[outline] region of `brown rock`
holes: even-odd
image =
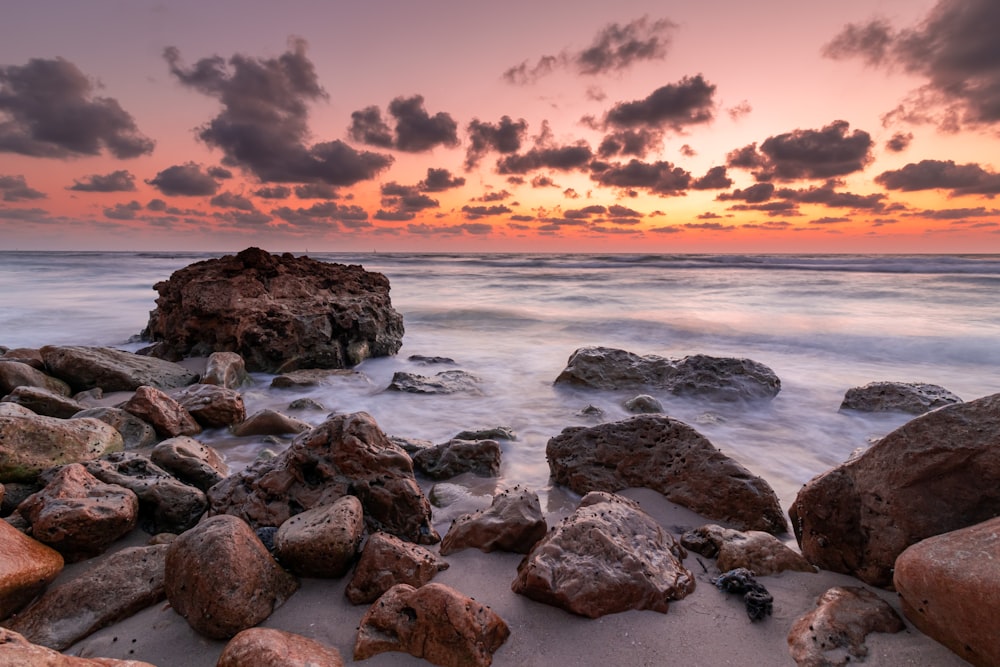
[[[928,538],[909,547],[896,559],[893,582],[901,598],[902,609],[907,618],[924,633],[933,638],[973,665],[985,667],[1000,664],[1000,643],[998,639],[997,620],[1000,616],[1000,516],[966,528]]]
[[[361,621],[354,649],[354,660],[362,660],[386,651],[400,651],[445,667],[487,666],[492,664],[493,653],[509,638],[510,631],[505,622],[489,608],[443,584],[431,583],[419,588],[400,583],[390,589],[366,612]]]
[[[874,382],[861,387],[850,388],[846,393],[840,408],[868,412],[882,412],[891,411],[908,413],[916,415],[947,405],[961,403],[962,399],[946,389],[937,385],[922,383],[888,382]]]
[[[345,592],[349,600],[354,604],[371,603],[396,584],[402,583],[417,588],[426,584],[439,572],[449,567],[448,563],[426,548],[403,540],[393,535],[383,532],[375,532],[365,543],[361,556]]]
[[[63,655],[54,650],[33,644],[28,641],[16,632],[0,627],[0,664],[4,667],[157,667],[149,663],[131,660],[119,660],[107,658],[82,658]]]
[[[37,414],[64,419],[72,416],[84,409],[83,405],[70,397],[40,387],[22,386],[16,388],[0,400],[19,404],[31,410]]]
[[[85,409],[75,414],[72,418],[95,418],[112,426],[121,434],[126,451],[150,447],[156,444],[158,437],[152,425],[136,416],[122,409],[113,407],[94,407]]]
[[[870,591],[860,587],[836,587],[828,590],[817,600],[817,609],[804,615],[793,624],[787,639],[792,657],[799,667],[834,667],[852,664],[857,661],[863,661],[869,652],[863,640],[871,632],[896,633],[906,628],[903,622],[889,604]]]
[[[306,422],[270,409],[264,409],[255,413],[244,421],[234,425],[231,429],[234,435],[241,437],[263,435],[282,435],[303,433],[313,427]]]
[[[271,383],[271,388],[309,388],[324,385],[335,385],[337,381],[350,382],[355,385],[371,385],[370,380],[366,375],[358,371],[350,369],[300,369],[275,376]]]
[[[646,609],[666,613],[669,601],[683,598],[694,590],[696,580],[680,561],[685,552],[662,528],[633,501],[613,494],[594,492],[586,495],[577,510],[540,540],[520,563],[511,589],[534,600],[562,608],[573,613],[592,618],[633,609]]]
[[[546,535],[548,528],[536,493],[518,486],[495,496],[490,507],[473,513],[460,516],[452,524],[441,543],[440,554],[447,555],[472,546],[486,552],[498,550],[527,554],[535,543]]]
[[[68,384],[63,381],[45,374],[45,373],[29,364],[7,358],[0,362],[0,396],[11,393],[15,388],[23,386],[42,388],[54,393],[64,396],[71,396],[71,390]]]
[[[201,432],[201,428],[191,414],[172,398],[163,392],[151,386],[142,386],[137,389],[133,397],[122,406],[125,410],[151,424],[160,436],[166,438],[184,435],[194,435]]]
[[[928,537],[978,523],[1000,514],[1000,399],[1000,393],[973,401],[943,407],[915,418],[881,439],[860,455],[810,481],[800,490],[789,512],[803,556],[823,569],[850,574],[872,585],[889,586],[895,559],[906,547]]]
[[[569,427],[548,441],[546,453],[553,480],[581,494],[596,491],[614,492],[629,487],[647,487],[660,492],[671,501],[712,519],[729,523],[740,529],[782,533],[787,532],[787,524],[776,495],[766,481],[758,477],[714,447],[711,442],[687,424],[663,415],[639,415],[626,420],[587,427]]]
[[[708,524],[685,533],[681,538],[681,544],[686,548],[709,558],[717,558],[717,566],[721,573],[743,567],[758,576],[767,576],[788,570],[807,572],[815,572],[815,568],[800,554],[792,550],[771,534],[760,531],[749,531],[743,532],[712,524]]]
[[[200,634],[213,639],[228,639],[240,631],[253,626],[264,620],[297,590],[298,582],[277,564],[249,526],[238,517],[223,515],[205,520],[170,543],[165,564],[166,594],[171,606]]]
[[[205,491],[229,475],[229,468],[217,450],[187,436],[179,436],[162,441],[156,445],[150,454],[151,461],[184,482]]]
[[[394,373],[387,390],[421,394],[447,394],[462,393],[470,395],[481,395],[482,391],[480,387],[481,379],[465,371],[456,369],[441,372],[429,377],[407,372],[398,371]]]
[[[0,521],[0,622],[29,602],[62,571],[64,562],[62,556],[56,551],[36,540],[25,535],[4,521]]]
[[[75,419],[67,420],[36,415],[22,406],[0,403],[0,482],[33,482],[42,471],[54,466],[94,459],[108,452],[120,451],[124,445],[121,435],[111,426],[96,419]]]
[[[253,381],[247,372],[243,358],[235,352],[214,352],[207,358],[206,368],[201,380],[202,383],[220,386],[231,389],[237,389]]]
[[[100,387],[104,392],[133,391],[143,385],[165,390],[185,386],[197,380],[197,375],[172,362],[105,347],[57,346],[44,346],[40,352],[50,373],[68,383],[75,392]]]
[[[218,660],[215,667],[343,667],[343,659],[336,648],[326,646],[315,640],[296,634],[275,629],[255,627],[241,631],[228,642]]]
[[[297,575],[307,577],[336,578],[345,575],[353,562],[362,538],[364,529],[363,509],[359,500],[352,496],[343,496],[332,503],[306,510],[288,519],[280,525],[274,539],[275,553],[282,565]]]
[[[501,452],[499,444],[496,440],[484,439],[486,440],[452,440],[448,442],[419,450],[412,456],[415,469],[431,479],[439,480],[453,477],[462,473],[469,472],[482,477],[498,477],[501,459]]]
[[[202,426],[206,428],[214,428],[225,427],[244,421],[247,415],[243,398],[238,391],[211,384],[193,384],[183,388],[172,391],[170,396],[183,408]]]
[[[0,359],[7,361],[14,361],[28,365],[37,370],[44,370],[45,366],[40,351],[35,348],[20,348],[6,349],[0,346]]]

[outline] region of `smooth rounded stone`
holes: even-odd
[[[264,435],[279,435],[298,434],[309,430],[313,427],[306,422],[270,409],[264,409],[255,413],[242,422],[232,426],[231,430],[234,435],[242,437]]]
[[[720,572],[727,572],[735,569],[742,568],[752,571],[756,576],[767,576],[788,570],[807,572],[815,572],[815,568],[800,554],[792,550],[771,534],[761,531],[739,531],[712,524],[707,524],[682,534],[681,543],[685,548],[704,556],[717,559],[717,566]]]
[[[134,452],[120,452],[85,464],[87,470],[97,478],[109,484],[114,484],[131,490],[138,498],[140,510],[139,525],[143,530],[151,534],[162,533],[182,533],[195,525],[209,507],[204,491],[184,483],[153,463],[148,457]]]
[[[633,501],[613,494],[593,491],[584,496],[577,510],[555,527],[535,545],[518,566],[517,575],[511,587],[515,593],[591,618],[633,609],[648,609],[663,613],[668,611],[669,601],[682,599],[695,590],[695,577],[680,562],[686,554],[681,546]]]
[[[234,352],[214,352],[208,356],[205,369],[200,381],[205,384],[215,385],[231,389],[237,389],[253,381],[247,372],[244,360],[240,355]]]
[[[51,479],[42,490],[32,495],[20,504],[17,511],[30,524],[33,537],[59,551],[67,562],[74,562],[100,554],[116,540],[137,526],[139,503],[135,493],[128,489],[117,485],[104,483],[89,473],[83,465],[74,463],[61,467],[52,474]]]
[[[498,426],[476,430],[464,430],[452,437],[453,440],[498,440],[517,441],[517,435],[513,428],[499,425]]]
[[[84,409],[72,416],[72,418],[94,418],[104,422],[115,428],[122,436],[125,450],[131,450],[152,447],[159,439],[152,425],[140,418],[120,408],[112,407],[93,407]]]
[[[37,414],[47,416],[65,419],[71,417],[86,407],[72,398],[40,387],[22,386],[16,388],[0,400],[19,404],[31,410]]]
[[[289,403],[288,408],[289,410],[298,411],[324,411],[327,409],[322,404],[315,400],[310,398],[301,398],[293,400]]]
[[[77,641],[102,628],[124,619],[165,598],[164,566],[168,544],[153,546],[127,548],[112,554],[70,581],[49,589],[33,604],[7,623],[7,627],[19,633],[33,643],[57,650],[64,650]]]
[[[496,440],[452,440],[446,443],[423,449],[412,455],[414,469],[434,480],[447,479],[469,471],[480,477],[498,477],[501,459],[501,452],[499,444]]]
[[[402,583],[418,588],[428,583],[439,572],[448,568],[449,564],[433,552],[422,546],[408,542],[388,533],[378,532],[368,537],[345,593],[350,602],[356,605],[373,602],[394,585]]]
[[[26,639],[14,631],[0,627],[0,665],[7,667],[157,667],[149,663],[132,660],[120,660],[108,658],[85,658],[62,655],[57,651],[31,643]]]
[[[40,351],[36,348],[19,348],[7,349],[0,345],[0,360],[9,361],[13,361],[26,364],[38,370],[44,371],[45,367]]]
[[[70,396],[72,392],[69,386],[66,382],[50,376],[38,369],[26,363],[9,359],[2,359],[0,363],[0,396],[8,394],[18,387],[26,386],[46,389],[51,392],[64,396]]]
[[[625,401],[623,405],[628,412],[636,414],[650,414],[663,413],[664,410],[661,402],[652,396],[645,394],[641,394],[629,399]]]
[[[325,385],[331,385],[339,381],[353,381],[357,383],[368,385],[370,381],[366,375],[358,371],[347,369],[300,369],[275,376],[271,383],[271,388],[310,388]]]
[[[917,628],[972,664],[979,666],[1000,665],[1000,643],[998,639],[997,620],[1000,616],[1000,516],[969,527],[925,539],[907,548],[895,561],[893,584],[900,597],[903,613]]]
[[[790,630],[787,639],[792,657],[799,667],[814,667],[850,665],[864,660],[869,653],[864,641],[871,632],[895,633],[904,630],[905,626],[902,620],[889,604],[870,591],[861,587],[835,587],[826,591],[817,601],[817,608],[795,621]]]
[[[338,650],[301,635],[271,628],[254,627],[239,632],[227,643],[215,667],[343,667],[344,663]]]
[[[781,386],[780,380],[770,367],[750,359],[713,357],[706,355],[693,355],[677,359],[671,359],[653,355],[640,356],[624,350],[604,347],[584,347],[576,350],[570,357],[565,368],[556,379],[554,383],[606,390],[619,390],[646,387],[666,390],[678,396],[692,396],[729,401],[771,399],[779,393]]]
[[[286,253],[279,256],[251,247],[231,256],[197,262],[173,273],[169,279],[153,285],[159,296],[141,337],[155,343],[148,351],[164,358],[203,356],[220,350],[240,353],[249,372],[281,373],[303,368],[344,368],[358,364],[366,358],[396,354],[402,343],[403,318],[391,305],[389,280],[380,273],[370,272],[359,266],[330,263]]]
[[[443,584],[431,583],[418,588],[398,583],[380,597],[362,617],[354,649],[354,660],[362,660],[384,652],[395,651],[406,653],[444,667],[488,666],[492,664],[493,653],[509,638],[510,630],[504,620],[488,607]]]
[[[963,402],[961,398],[944,388],[935,384],[896,382],[873,382],[861,387],[850,388],[846,393],[840,408],[868,412],[902,412],[917,415],[944,406]]]
[[[324,423],[297,437],[287,449],[273,458],[258,461],[239,473],[231,475],[208,491],[212,512],[238,515],[255,527],[279,525],[298,512],[330,503],[345,495],[354,495],[362,502],[368,531],[385,530],[416,543],[431,544],[440,540],[432,525],[430,505],[414,478],[411,458],[389,440],[369,414],[360,412],[351,414],[330,416]]]
[[[663,415],[638,415],[625,420],[586,427],[568,427],[547,442],[546,455],[554,481],[580,494],[596,491],[614,492],[629,487],[645,487],[658,491],[671,501],[716,521],[723,521],[743,530],[761,530],[775,534],[787,532],[787,524],[776,494],[767,482],[721,452],[707,439],[687,424]]]
[[[280,525],[274,538],[275,554],[283,566],[298,576],[324,578],[337,578],[346,574],[354,560],[364,532],[363,508],[359,500],[353,496],[343,496],[330,504],[306,510],[288,519]]]
[[[22,406],[5,410],[6,414],[0,413],[0,482],[33,482],[43,470],[59,465],[90,460],[110,452],[121,451],[124,446],[122,436],[115,428],[99,420],[90,418],[68,420],[37,415]],[[13,405],[0,403],[0,406]]]
[[[240,631],[258,625],[298,589],[298,581],[279,566],[245,521],[230,515],[222,515],[209,518],[176,538],[168,547],[165,565],[166,596],[172,607],[198,633],[213,639],[228,639]]]
[[[100,387],[104,392],[133,391],[142,386],[150,386],[165,390],[185,386],[197,381],[197,375],[182,366],[172,362],[106,347],[62,346],[45,346],[39,350],[50,373],[67,382],[75,392]]]
[[[789,510],[792,526],[804,557],[822,569],[849,574],[871,585],[890,586],[894,564],[900,553],[920,540],[985,521],[1000,513],[1000,393],[975,400],[943,407],[910,420],[852,459],[816,477],[803,486]]]
[[[59,553],[50,547],[22,533],[4,521],[0,521],[0,621],[4,620],[35,598],[35,596],[57,577],[64,567],[64,559]]]
[[[547,533],[548,529],[537,494],[523,487],[517,486],[494,496],[491,507],[473,513],[460,516],[452,524],[440,545],[440,553],[445,556],[470,547],[486,552],[497,550],[526,554]]]
[[[151,424],[159,435],[164,438],[174,437],[182,435],[194,435],[200,433],[202,429],[193,416],[176,401],[164,392],[151,386],[142,386],[137,389],[132,397],[122,405],[123,409]]]
[[[386,391],[397,391],[406,393],[429,394],[448,394],[461,393],[473,395],[483,395],[480,386],[482,380],[478,377],[465,371],[458,369],[439,372],[430,377],[401,371],[395,372]]]
[[[216,428],[225,427],[244,421],[247,415],[243,397],[237,390],[210,384],[193,384],[171,392],[170,396],[196,420],[203,428]]]
[[[187,436],[179,436],[159,442],[151,451],[150,458],[153,463],[184,482],[205,491],[229,475],[229,468],[220,453],[213,448]]]

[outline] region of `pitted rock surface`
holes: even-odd
[[[942,406],[961,403],[962,399],[942,386],[924,383],[886,382],[873,382],[861,387],[852,388],[846,392],[840,408],[868,412],[882,412],[893,411],[918,415]]]
[[[526,554],[549,530],[536,493],[518,486],[496,495],[493,499],[490,507],[455,519],[441,543],[440,550],[443,556],[471,547],[487,552],[499,550]]]
[[[346,574],[353,562],[362,538],[364,529],[363,507],[355,496],[343,496],[332,503],[306,510],[289,518],[279,526],[274,538],[275,553],[282,566],[299,576],[325,578],[337,578]]]
[[[433,552],[422,546],[408,542],[388,533],[376,531],[365,543],[361,556],[345,592],[349,600],[354,604],[371,603],[396,584],[407,584],[415,588],[425,585],[440,571],[448,568],[449,564]]]

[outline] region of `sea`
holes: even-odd
[[[360,254],[310,253],[317,260],[363,266],[390,278],[392,304],[404,317],[403,346],[395,356],[365,360],[351,375],[311,389],[272,389],[268,374],[255,374],[243,393],[249,413],[273,408],[317,425],[329,414],[368,411],[388,435],[440,443],[463,431],[503,426],[513,430],[517,439],[502,442],[501,477],[485,479],[464,475],[437,488],[487,504],[491,494],[518,484],[532,488],[550,506],[566,502],[566,492],[553,487],[545,455],[546,442],[565,428],[628,418],[623,402],[641,392],[656,397],[667,415],[692,425],[722,451],[768,481],[787,510],[801,486],[912,418],[897,413],[873,414],[839,410],[845,391],[877,380],[939,384],[967,401],[1000,391],[1000,255],[427,254],[421,253]],[[12,348],[60,344],[112,346],[134,351],[144,346],[136,340],[155,305],[154,285],[189,263],[222,255],[192,252],[0,252],[0,345]],[[781,380],[781,392],[770,402],[742,404],[676,397],[663,391],[599,391],[553,385],[576,348],[598,345],[669,358],[700,354],[754,359],[772,368]],[[384,391],[397,370],[428,375],[457,368],[480,377],[482,394],[423,395]],[[249,465],[264,449],[281,450],[289,441],[234,437],[223,428],[198,437],[221,451],[234,471]],[[323,409],[292,413],[288,403],[297,398],[313,398]],[[453,363],[428,367],[408,358],[412,355],[448,357]],[[584,413],[588,405],[602,409],[602,418]]]

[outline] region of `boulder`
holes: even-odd
[[[403,652],[445,667],[490,666],[493,654],[511,635],[507,623],[488,607],[443,584],[430,583],[419,588],[399,583],[387,591],[362,617],[354,649],[354,660],[361,660],[389,651]]]
[[[274,538],[275,554],[283,566],[298,576],[324,578],[337,578],[346,574],[354,560],[363,535],[364,527],[363,509],[359,500],[353,496],[343,496],[332,503],[307,510],[293,516],[280,525]]]
[[[0,622],[5,619],[29,602],[50,583],[63,570],[64,559],[57,551],[22,533],[4,521],[0,521]]]
[[[165,390],[186,386],[197,380],[197,375],[175,363],[106,347],[58,346],[44,346],[40,352],[50,373],[66,382],[77,392],[99,387],[105,392],[133,391],[142,386],[150,386]]]
[[[998,641],[997,620],[1000,616],[1000,516],[975,525],[925,539],[909,547],[896,559],[893,581],[896,590],[900,596],[903,613],[919,629],[970,663],[981,667],[1000,664],[1000,645]]]
[[[123,409],[151,424],[159,435],[164,438],[168,438],[183,435],[194,435],[201,432],[201,428],[192,415],[166,393],[150,386],[142,386],[137,389],[135,393],[127,402],[122,405]]]
[[[150,453],[150,458],[153,463],[185,483],[205,491],[229,475],[229,468],[218,451],[188,436],[179,436],[159,442]]]
[[[11,405],[0,416],[0,482],[33,482],[43,470],[59,465],[90,460],[107,453],[122,450],[124,445],[122,437],[115,428],[99,420],[90,418],[67,420],[37,415],[23,407],[12,404],[0,404],[0,406]]]
[[[131,660],[121,660],[106,658],[85,658],[63,655],[55,650],[33,644],[14,631],[0,627],[0,665],[15,667],[157,667],[149,663]]]
[[[77,577],[46,591],[44,595],[8,623],[7,627],[19,633],[32,643],[63,651],[77,641],[102,628],[117,622],[165,598],[164,569],[167,545],[127,548],[110,555]]]
[[[183,617],[196,632],[213,639],[226,639],[261,622],[290,597],[298,588],[298,581],[278,565],[248,525],[237,517],[224,515],[209,518],[171,542],[167,550],[165,566],[166,596],[174,610]]]
[[[258,461],[239,473],[230,476],[208,491],[212,512],[234,514],[243,518],[254,527],[279,526],[297,512],[330,503],[345,495],[354,495],[362,502],[367,526],[371,532],[385,530],[413,542],[429,544],[440,540],[432,525],[430,505],[416,482],[410,457],[387,438],[369,414],[359,413],[332,416],[318,426],[298,436],[286,450],[272,458]]]
[[[242,357],[234,352],[214,352],[207,358],[205,371],[200,381],[205,384],[215,385],[231,389],[237,389],[253,381],[246,370],[245,363]]]
[[[800,554],[791,549],[771,534],[761,531],[739,531],[712,524],[707,524],[682,534],[681,544],[689,550],[710,558],[717,558],[717,568],[722,572],[743,568],[751,571],[757,576],[767,576],[788,570],[807,572],[815,572],[815,568]]]
[[[42,388],[54,393],[64,396],[70,396],[72,392],[68,384],[63,381],[48,375],[29,364],[8,359],[0,361],[0,396],[8,394],[18,387],[24,386]]]
[[[1000,393],[972,401],[943,407],[910,420],[849,461],[812,479],[799,492],[788,513],[803,555],[820,568],[845,573],[877,586],[890,586],[895,559],[905,548],[928,537],[979,523],[1000,514]]]
[[[647,487],[660,492],[670,500],[713,520],[722,521],[744,530],[761,530],[775,534],[787,532],[787,525],[775,492],[766,482],[715,448],[711,442],[687,424],[663,415],[639,415],[625,420],[586,427],[568,427],[547,442],[546,455],[554,481],[582,494],[592,491],[614,492],[628,487]]]
[[[527,554],[538,541],[547,534],[548,529],[537,494],[518,485],[495,496],[490,507],[470,514],[464,514],[455,519],[441,543],[440,554],[446,555],[471,547],[487,552],[498,550]]]
[[[273,255],[254,247],[234,255],[198,262],[174,272],[169,279],[153,285],[159,295],[142,338],[156,343],[149,352],[164,358],[203,356],[219,351],[240,353],[249,371],[279,373],[302,368],[342,368],[355,365],[367,358],[395,354],[402,343],[403,319],[391,306],[389,281],[382,274],[369,272],[360,266],[334,264],[289,254]]]
[[[25,407],[40,415],[66,419],[72,416],[84,409],[84,405],[67,396],[44,388],[28,386],[22,386],[16,388],[0,400],[15,403]]]
[[[450,370],[440,372],[430,377],[417,374],[399,371],[395,372],[386,390],[422,394],[446,394],[463,393],[471,395],[481,395],[482,391],[479,386],[482,381],[479,377],[462,370]]]
[[[106,423],[115,428],[122,435],[125,451],[150,447],[156,444],[158,437],[152,425],[140,418],[120,408],[112,407],[95,407],[85,409],[72,416],[77,419],[91,417]]]
[[[338,650],[306,637],[278,629],[254,627],[239,632],[227,643],[215,667],[287,667],[291,666],[314,667],[343,667],[343,660]]]
[[[826,591],[817,601],[817,608],[798,619],[792,626],[787,638],[792,657],[799,667],[831,667],[848,665],[863,661],[869,655],[864,640],[870,632],[896,633],[906,628],[903,622],[889,604],[870,591],[860,587],[835,587]]]
[[[575,512],[555,527],[535,545],[519,565],[512,588],[514,592],[586,617],[594,618],[631,609],[646,609],[666,613],[669,601],[682,599],[695,589],[695,577],[683,566],[681,559],[686,555],[682,547],[633,501],[613,494],[595,492],[586,494]]]
[[[851,388],[846,392],[840,408],[868,412],[900,412],[918,415],[942,406],[961,403],[962,399],[939,385],[921,383],[891,382],[873,382],[861,387]]]
[[[450,478],[465,472],[470,472],[481,477],[498,477],[500,468],[501,454],[499,443],[495,440],[452,440],[448,442],[419,450],[412,457],[415,469],[431,479],[438,480]]]
[[[7,361],[14,361],[26,364],[38,370],[44,370],[45,365],[40,352],[37,348],[19,348],[7,349],[0,345],[0,359]]]
[[[275,376],[271,382],[271,387],[283,389],[288,388],[309,388],[335,384],[336,380],[351,382],[358,385],[371,385],[370,379],[364,374],[358,371],[350,369],[300,369]]]
[[[661,402],[652,396],[645,394],[641,394],[625,401],[623,405],[628,412],[635,414],[650,414],[663,413],[664,410]]]
[[[517,435],[513,428],[506,426],[499,425],[497,426],[473,430],[464,430],[452,437],[453,440],[498,440],[517,441]]]
[[[585,347],[576,350],[570,357],[565,368],[556,379],[555,383],[596,389],[615,390],[646,388],[664,389],[678,396],[694,396],[720,400],[748,400],[771,399],[780,392],[780,380],[772,370],[763,364],[749,359],[715,357],[704,355],[693,355],[676,360],[652,355],[640,356],[624,350],[602,347]]]
[[[226,427],[244,421],[247,417],[243,396],[236,390],[210,384],[194,384],[171,392],[170,396],[183,408],[204,428],[215,428]]]
[[[366,541],[359,561],[345,591],[347,598],[354,604],[372,603],[396,584],[407,584],[415,588],[425,585],[440,571],[448,568],[449,564],[433,552],[422,546],[408,542],[388,533],[376,532]]]
[[[255,413],[245,420],[233,426],[231,430],[234,435],[241,437],[263,435],[277,435],[298,434],[309,430],[313,427],[307,422],[291,417],[270,409],[264,409]]]

